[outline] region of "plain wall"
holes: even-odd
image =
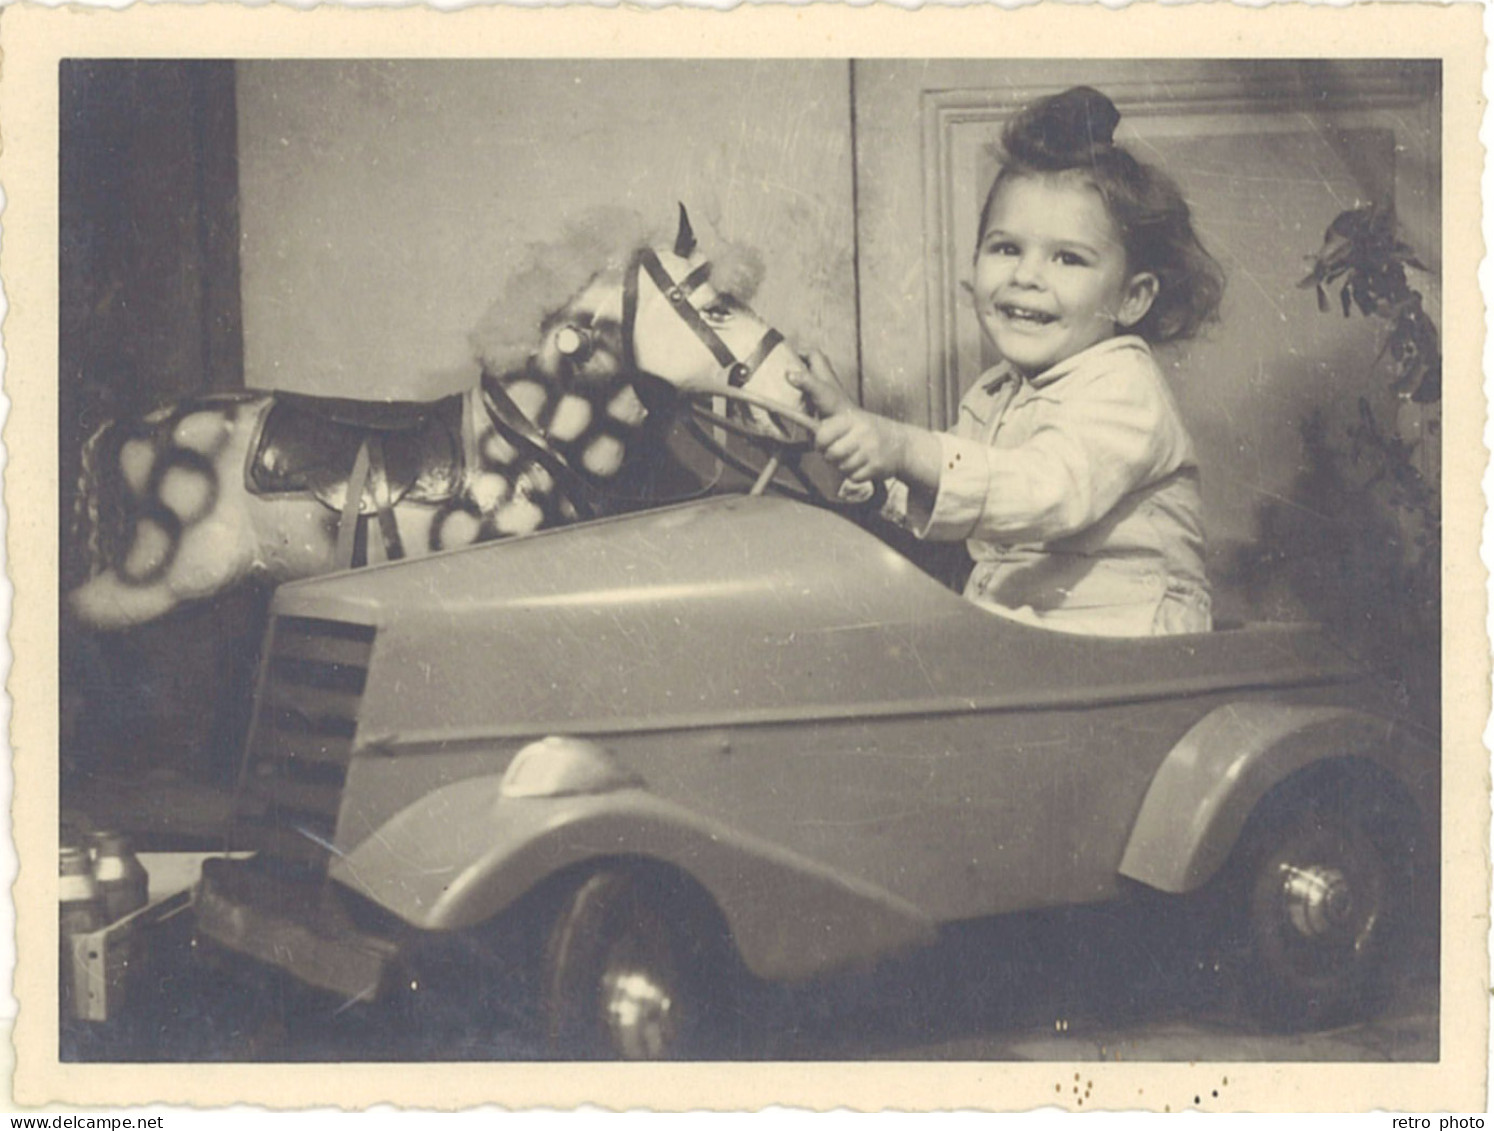
[[[848,64],[844,61],[455,61],[262,61],[237,64],[246,384],[373,399],[422,399],[463,387],[476,376],[467,339],[529,243],[557,235],[565,221],[600,205],[623,205],[667,227],[684,201],[708,253],[713,233],[757,248],[769,270],[754,307],[794,341],[819,346],[844,368],[854,368],[855,330]]]

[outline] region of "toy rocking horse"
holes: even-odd
[[[272,392],[208,396],[165,406],[138,420],[106,424],[85,446],[78,512],[80,530],[92,564],[89,578],[67,596],[71,612],[89,629],[119,629],[152,621],[185,604],[214,596],[255,577],[277,583],[358,565],[448,549],[638,505],[658,471],[664,411],[674,390],[731,387],[792,406],[801,400],[786,378],[803,364],[778,333],[747,308],[750,286],[731,286],[699,251],[683,205],[671,247],[633,246],[613,264],[603,264],[557,309],[544,311],[536,346],[485,356],[481,380],[469,391],[432,402],[363,402]]]

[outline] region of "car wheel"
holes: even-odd
[[[621,867],[594,872],[581,881],[563,900],[544,949],[541,1011],[550,1050],[554,1055],[592,1059],[658,1060],[702,1055],[721,1001],[721,969],[712,959],[724,949],[724,923],[704,910],[705,897],[688,898],[681,884],[640,869]]]
[[[1244,951],[1243,986],[1249,1006],[1267,1023],[1287,1029],[1318,1027],[1370,1015],[1382,1006],[1387,973],[1399,957],[1409,893],[1403,861],[1395,858],[1396,844],[1388,837],[1371,835],[1361,810],[1353,806],[1319,801],[1286,805],[1256,821],[1241,851],[1241,868],[1231,889],[1240,906]]]

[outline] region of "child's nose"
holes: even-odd
[[[1019,284],[1032,286],[1039,285],[1042,280],[1041,257],[1033,254],[1024,254],[1018,258],[1013,271],[1013,281]]]

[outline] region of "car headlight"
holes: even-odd
[[[615,756],[595,742],[571,737],[550,736],[528,744],[517,753],[503,776],[499,792],[504,799],[541,798],[607,792],[612,790],[641,786],[642,780],[619,763]]]

